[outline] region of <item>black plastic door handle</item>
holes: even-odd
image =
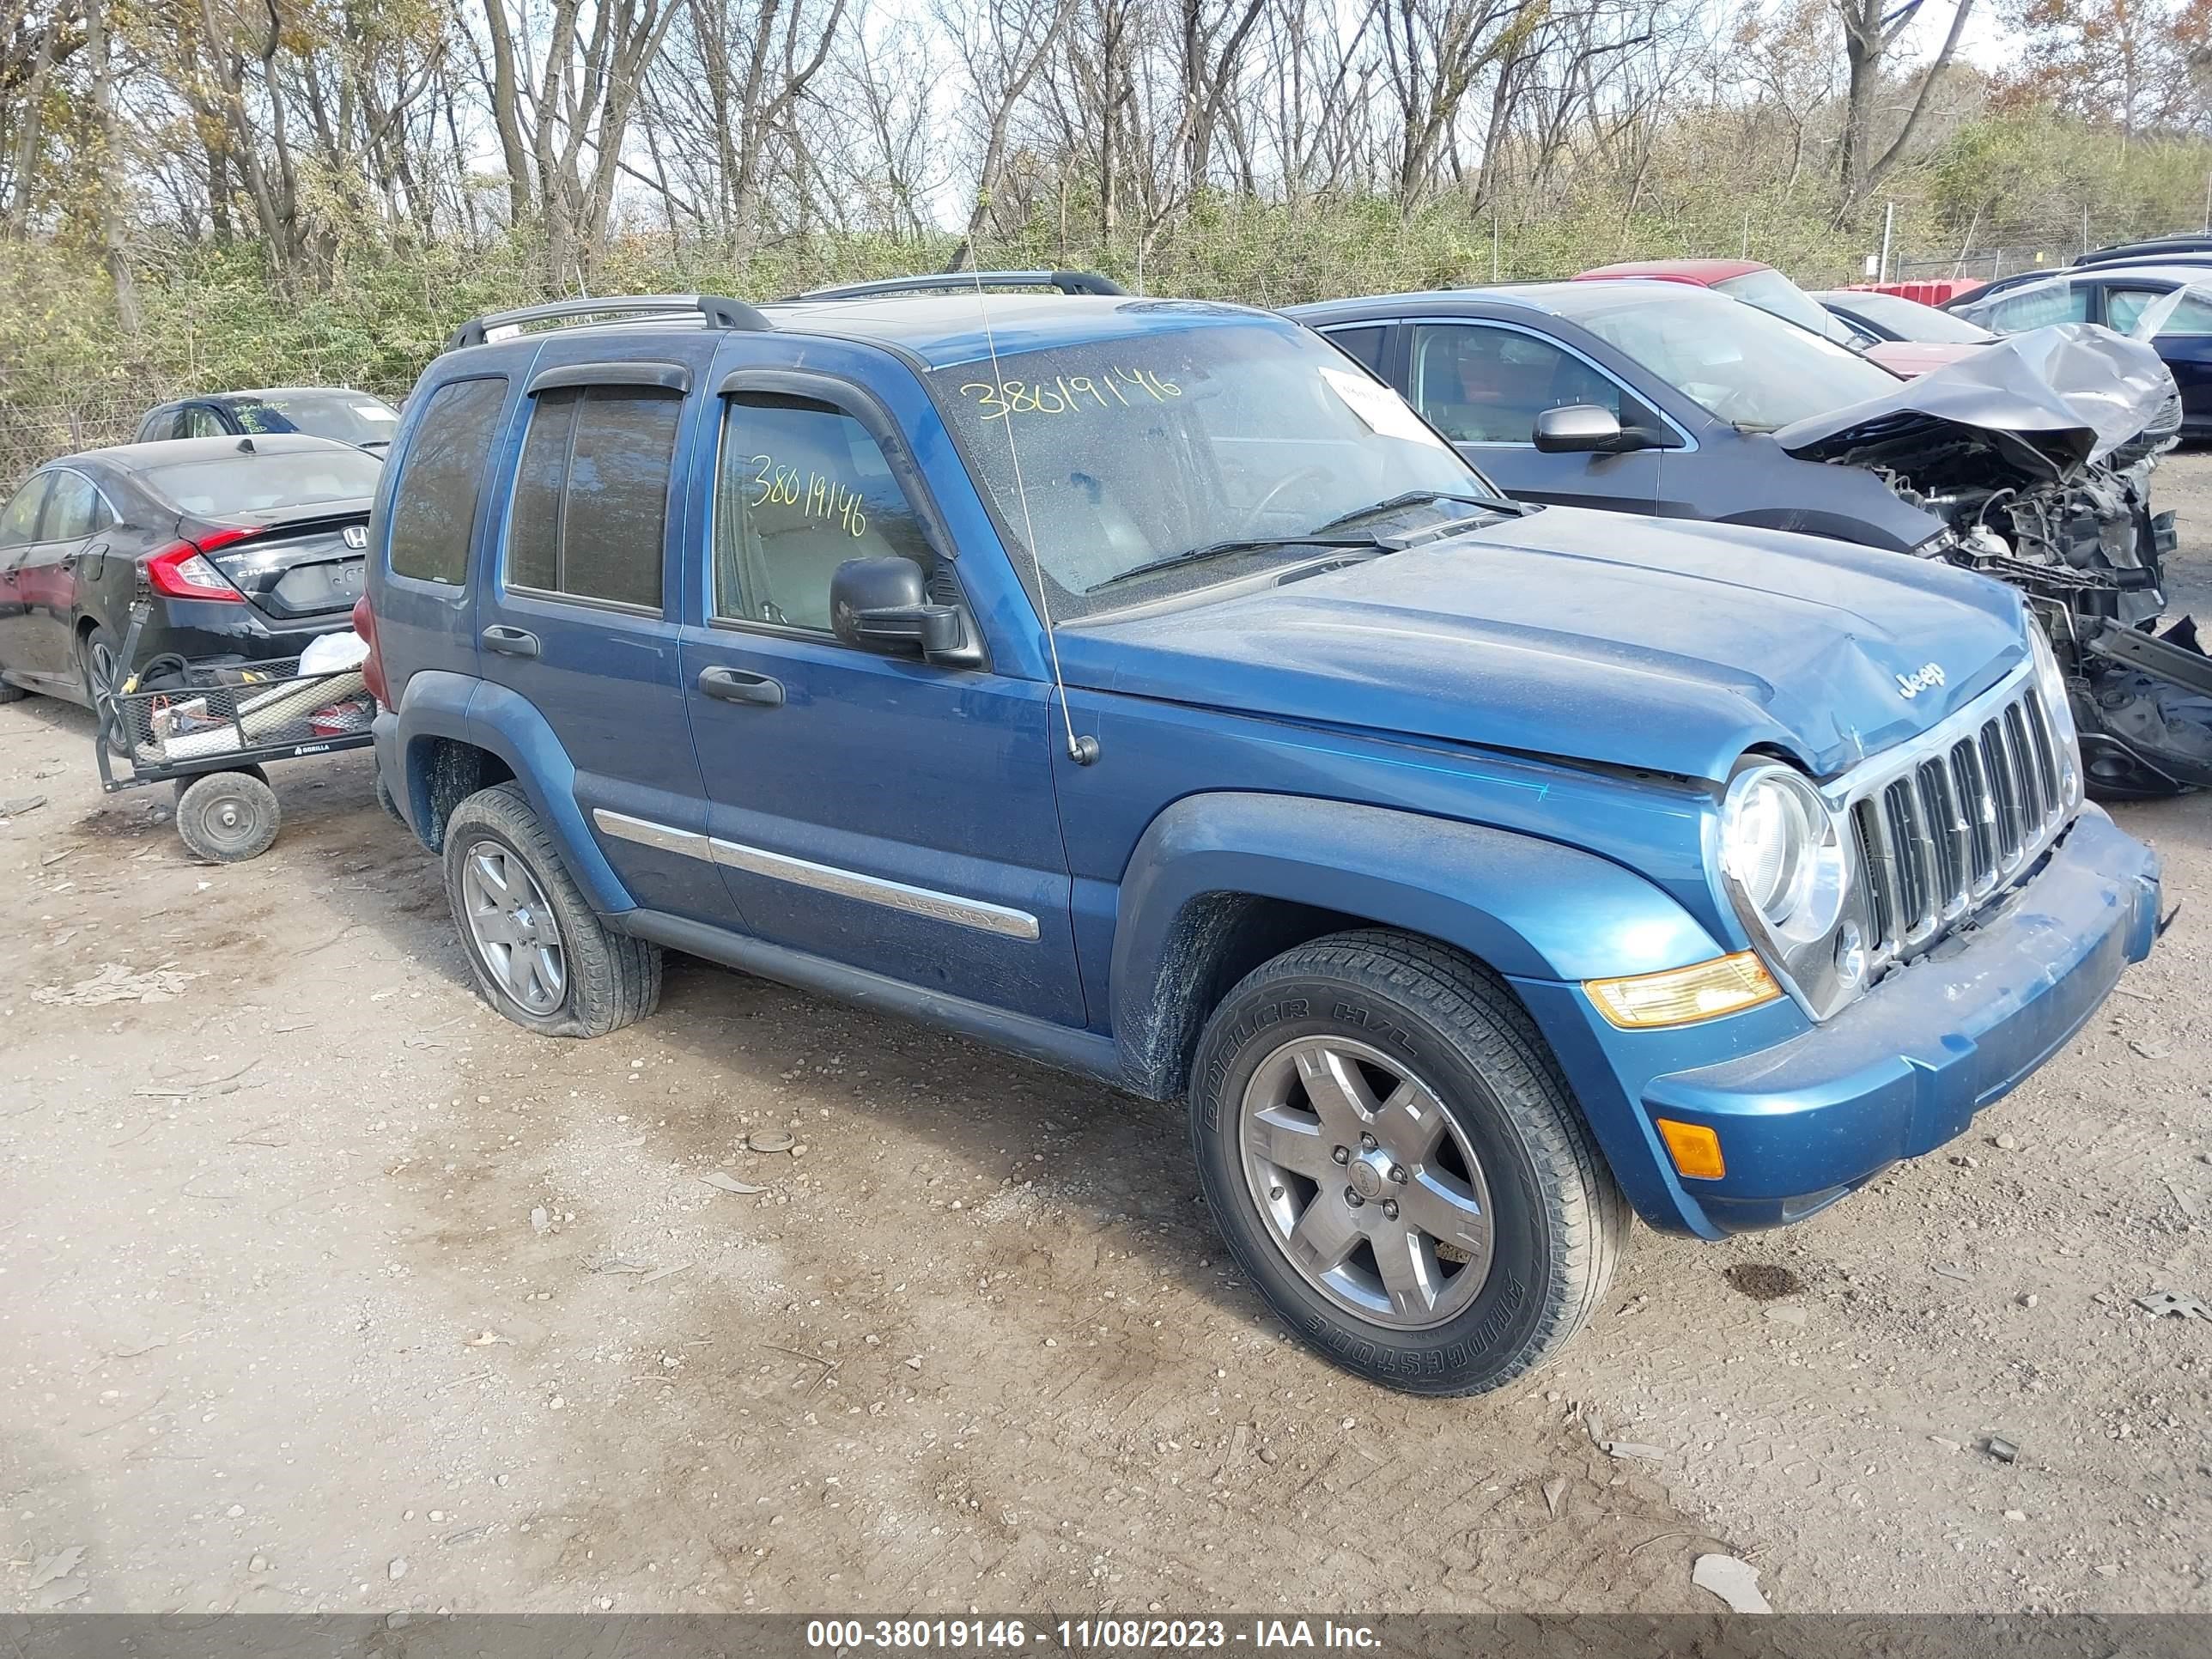
[[[697,678],[696,687],[702,695],[716,700],[772,707],[781,706],[785,702],[784,689],[779,682],[768,677],[726,667],[714,666],[703,669]]]
[[[525,630],[503,625],[493,625],[483,630],[481,640],[486,648],[498,653],[514,657],[533,659],[540,655],[540,642],[536,635]]]

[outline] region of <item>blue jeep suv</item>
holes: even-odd
[[[2017,594],[1973,574],[1782,532],[1511,503],[1382,384],[1300,326],[1239,307],[1087,293],[1011,292],[814,298],[762,307],[696,295],[562,303],[466,325],[410,398],[375,506],[367,599],[380,773],[396,811],[434,853],[483,994],[531,1030],[594,1036],[651,1012],[668,948],[920,1019],[1162,1101],[1187,1097],[1204,1196],[1237,1258],[1293,1329],[1364,1376],[1434,1395],[1496,1389],[1553,1353],[1601,1300],[1635,1211],[1653,1225],[1711,1238],[1804,1218],[1902,1159],[1944,1144],[2069,1039],[2157,932],[2155,861],[2084,799],[2065,684]]]

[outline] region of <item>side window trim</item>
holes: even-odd
[[[1693,453],[1700,447],[1695,436],[1664,410],[1634,390],[1620,376],[1565,339],[1508,319],[1447,316],[1419,316],[1405,319],[1408,354],[1407,373],[1409,402],[1411,398],[1411,345],[1413,329],[1425,325],[1451,325],[1490,328],[1519,334],[1553,348],[1576,359],[1618,389],[1625,405],[1632,404],[1654,416],[1680,441],[1668,447],[1671,453]],[[1534,450],[1534,441],[1469,441],[1455,447]]]
[[[687,395],[693,381],[690,369],[679,364],[654,362],[615,361],[557,365],[539,371],[527,384],[527,395],[534,397],[545,391],[591,386],[624,386],[657,389]]]
[[[578,607],[641,618],[674,622],[665,567],[671,532],[684,510],[682,491],[684,477],[684,408],[680,408],[672,443],[662,507],[661,603],[651,606],[509,580],[515,500],[523,483],[523,461],[538,413],[537,397],[543,392],[599,387],[666,391],[682,405],[689,405],[690,371],[679,365],[629,363],[562,365],[539,371],[526,385],[500,501],[497,544],[491,574],[493,592],[548,605]],[[568,481],[573,469],[580,414],[572,412],[562,456],[556,534],[556,574],[562,571],[568,511]],[[673,379],[640,378],[640,371],[656,371]],[[592,373],[604,368],[617,372],[603,375]]]

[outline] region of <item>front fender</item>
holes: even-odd
[[[1161,812],[1139,840],[1120,886],[1112,967],[1113,1025],[1133,1086],[1154,1096],[1178,1093],[1191,1041],[1206,1011],[1192,975],[1203,959],[1214,896],[1250,896],[1346,914],[1451,944],[1510,978],[1564,981],[1654,971],[1706,960],[1725,952],[1691,915],[1656,886],[1620,865],[1569,846],[1488,827],[1327,799],[1225,792],[1186,797]]]
[[[510,771],[558,846],[567,869],[596,912],[611,915],[637,907],[597,846],[575,799],[574,765],[539,710],[511,690],[449,671],[424,670],[410,676],[387,732],[379,732],[380,762],[404,786],[392,790],[416,836],[436,851],[436,838],[424,828],[436,821],[432,804],[440,738],[469,744],[497,757]]]

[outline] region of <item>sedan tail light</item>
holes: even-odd
[[[376,639],[374,619],[368,596],[365,592],[355,604],[351,615],[353,629],[368,647],[361,670],[366,687],[380,705],[391,707],[388,683]]]
[[[211,532],[197,543],[182,539],[149,556],[145,567],[148,580],[155,592],[168,597],[222,603],[246,603],[245,595],[222,574],[205,555],[261,533],[256,529],[229,528]]]

